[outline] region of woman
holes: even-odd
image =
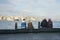
[[[33,29],[33,26],[31,21],[29,19],[28,25],[28,29]]]
[[[51,28],[53,27],[53,24],[50,18],[48,21],[48,26],[46,27]]]

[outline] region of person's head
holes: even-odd
[[[44,19],[42,20],[46,21],[48,20]]]
[[[22,20],[25,21],[25,19]]]
[[[51,21],[51,19],[48,19],[48,21]]]

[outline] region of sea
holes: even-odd
[[[21,21],[0,21],[0,29],[15,29],[15,22],[17,22],[17,28],[20,29],[21,29]],[[60,21],[53,21],[53,28],[60,28]],[[38,29],[38,21],[32,21],[32,22],[34,29]],[[27,24],[26,27],[28,27],[28,22],[25,23]]]
[[[19,34],[0,34],[0,40],[60,40],[60,33],[21,33]],[[0,29],[12,29],[10,30],[15,29],[15,22],[19,23],[18,24],[18,29],[21,29],[21,21],[0,21]],[[60,28],[60,22],[59,21],[55,21],[54,23],[53,21],[53,28]],[[38,22],[36,21],[34,21],[32,22],[35,29],[38,29]],[[27,25],[26,25],[27,27],[29,26]],[[28,22],[27,23],[28,25]]]

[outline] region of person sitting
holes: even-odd
[[[48,26],[46,27],[51,28],[53,27],[53,23],[50,18],[48,21]]]
[[[23,29],[26,29],[26,22],[24,18],[21,24],[21,28]]]
[[[47,28],[47,20],[45,18],[41,23],[42,28]]]
[[[28,23],[28,29],[33,29],[33,26],[31,20],[29,20]]]

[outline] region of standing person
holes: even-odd
[[[33,26],[31,20],[29,20],[28,23],[28,29],[33,29]]]
[[[21,28],[23,29],[26,29],[26,22],[24,18],[21,24]]]
[[[46,27],[51,28],[53,27],[53,23],[50,18],[48,21],[48,26]]]
[[[41,23],[42,28],[47,28],[47,20],[45,18]]]

